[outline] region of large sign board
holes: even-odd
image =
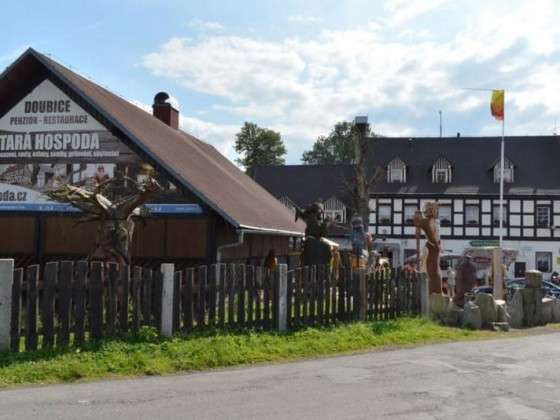
[[[111,178],[119,171],[133,177],[141,177],[145,165],[124,143],[49,80],[46,79],[4,115],[0,119],[0,211],[76,211],[72,207],[50,201],[45,192],[64,184],[70,184],[91,190],[99,183]],[[182,208],[186,214],[194,209],[190,207],[175,207],[169,211],[179,213]],[[154,207],[155,212],[165,212],[168,207]]]

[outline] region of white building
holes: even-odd
[[[385,172],[385,178],[371,192],[369,230],[375,237],[375,246],[391,259],[393,266],[401,265],[406,257],[416,253],[415,227],[411,224],[414,213],[430,200],[439,202],[440,231],[443,250],[461,255],[467,248],[497,244],[499,235],[499,163],[500,137],[457,138],[376,138],[371,140],[368,170],[373,171],[380,166]],[[506,138],[504,181],[504,223],[503,228],[504,248],[518,250],[517,261],[510,267],[509,276],[519,276],[529,269],[540,269],[548,278],[554,270],[560,272],[560,159],[560,139],[555,136]],[[334,197],[348,206],[344,215],[351,216],[349,194],[343,187],[353,172],[350,165],[307,166],[257,167],[252,176],[278,198],[289,199],[298,205]]]

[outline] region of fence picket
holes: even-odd
[[[130,269],[130,265],[121,265],[119,270],[118,285],[118,306],[119,324],[119,328],[120,332],[125,333],[128,331],[128,326],[129,320],[128,316],[129,306],[129,289]]]
[[[133,270],[132,293],[132,330],[136,333],[139,329],[141,324],[142,306],[142,287],[143,271],[141,267],[135,266]]]
[[[200,266],[197,270],[197,279],[196,308],[196,316],[197,328],[202,329],[205,323],[205,297],[206,289],[207,275],[208,275],[206,266]]]
[[[58,262],[48,262],[45,267],[42,285],[43,287],[42,299],[40,299],[41,307],[41,317],[43,341],[43,348],[51,348],[54,344],[54,303],[56,291],[58,274]]]
[[[20,348],[21,318],[22,290],[23,276],[23,269],[19,268],[14,271],[14,276],[12,290],[12,300],[10,332],[11,351],[15,352],[19,352]]]
[[[37,293],[38,280],[40,267],[37,265],[32,265],[27,268],[26,278],[27,286],[27,293],[26,300],[27,298],[26,311],[26,324],[25,328],[26,332],[25,349],[28,351],[33,351],[37,349]]]
[[[257,266],[255,269],[255,326],[260,327],[258,328],[263,328],[262,317],[262,297],[264,293],[263,286],[263,270],[261,266]]]
[[[316,296],[317,302],[317,323],[321,324],[324,323],[324,300],[325,278],[325,265],[321,265],[317,267],[317,286],[316,290],[317,290]]]
[[[247,275],[246,266],[242,264],[238,266],[237,284],[238,296],[238,323],[241,327],[245,325],[246,301],[246,273]]]
[[[271,313],[270,309],[271,292],[272,284],[271,277],[272,273],[269,269],[265,269],[264,275],[263,290],[264,291],[263,296],[264,310],[263,312],[264,328],[269,329],[271,326]]]
[[[188,268],[185,273],[185,283],[183,288],[182,301],[183,299],[182,305],[184,321],[184,325],[183,327],[186,332],[192,331],[193,327],[194,314],[193,313],[193,302],[194,280],[195,271],[194,268]]]
[[[152,288],[153,294],[151,302],[152,321],[152,325],[157,331],[161,332],[161,323],[162,305],[163,283],[163,274],[160,269],[153,270],[152,278],[153,286]]]
[[[254,309],[255,299],[255,277],[254,279],[255,273],[254,266],[250,265],[246,267],[246,274],[247,296],[247,324],[249,327],[254,326],[254,313],[255,313]]]
[[[102,331],[103,321],[103,292],[104,270],[103,264],[99,262],[93,262],[91,265],[91,269],[89,287],[89,299],[90,331],[92,340],[97,340],[101,339],[103,335]]]
[[[180,331],[181,317],[180,318],[181,309],[180,305],[181,297],[181,293],[180,295],[182,282],[182,271],[175,271],[174,275],[173,292],[173,320],[172,333],[174,334]]]
[[[220,264],[219,273],[220,273],[219,282],[217,286],[219,291],[218,308],[218,324],[220,327],[224,327],[226,322],[226,306],[227,284],[227,268],[225,264]]]
[[[107,266],[106,301],[106,318],[105,331],[106,335],[111,336],[115,334],[116,315],[117,309],[116,294],[118,277],[119,275],[117,263],[109,263]]]
[[[74,321],[74,344],[78,345],[78,346],[83,344],[85,337],[86,309],[86,289],[88,273],[88,261],[78,261],[76,264],[76,273],[73,285]]]
[[[151,315],[152,293],[152,287],[153,289],[152,280],[152,269],[143,269],[142,286],[142,325],[151,326]]]
[[[216,320],[216,312],[217,290],[217,283],[220,269],[219,265],[213,264],[210,268],[208,288],[208,327],[214,327]]]
[[[65,347],[69,345],[70,335],[71,307],[72,288],[74,267],[73,261],[62,261],[60,268],[60,273],[58,285],[59,296],[58,301],[58,316],[59,326],[57,338],[57,345]]]

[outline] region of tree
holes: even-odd
[[[336,123],[329,136],[322,136],[318,137],[312,149],[303,153],[302,160],[303,164],[328,164],[351,163],[355,160],[355,150],[353,136],[353,123],[344,121]],[[368,128],[367,136],[372,135]]]
[[[240,132],[236,134],[235,151],[241,154],[242,158],[236,160],[247,169],[257,165],[283,165],[285,162],[284,156],[286,153],[286,149],[279,133],[272,130],[260,127],[253,123],[245,122]]]

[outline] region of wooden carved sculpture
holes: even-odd
[[[330,246],[320,240],[326,235],[329,223],[323,220],[323,206],[319,203],[315,203],[303,210],[296,208],[296,222],[300,217],[306,224],[306,228],[305,233],[306,237],[303,250],[302,261],[304,266],[321,265],[328,265],[331,259],[331,255]]]
[[[438,203],[430,202],[425,204],[424,212],[425,216],[420,212],[416,212],[414,219],[414,225],[423,231],[426,236],[428,253],[426,261],[426,269],[429,281],[429,293],[442,294],[442,281],[440,269],[440,259],[441,247],[440,238],[436,221],[438,214]]]
[[[148,177],[146,181],[140,184],[127,177],[113,178],[99,184],[93,192],[74,186],[66,184],[46,193],[53,200],[64,203],[68,203],[86,213],[77,223],[96,222],[98,226],[95,248],[90,256],[90,260],[112,261],[123,264],[130,264],[130,245],[134,231],[135,219],[139,217],[144,217],[149,214],[148,210],[141,206],[148,201],[156,197],[162,190],[161,186],[152,177]],[[111,200],[104,193],[109,190],[114,183],[125,181],[136,189],[135,193]]]

